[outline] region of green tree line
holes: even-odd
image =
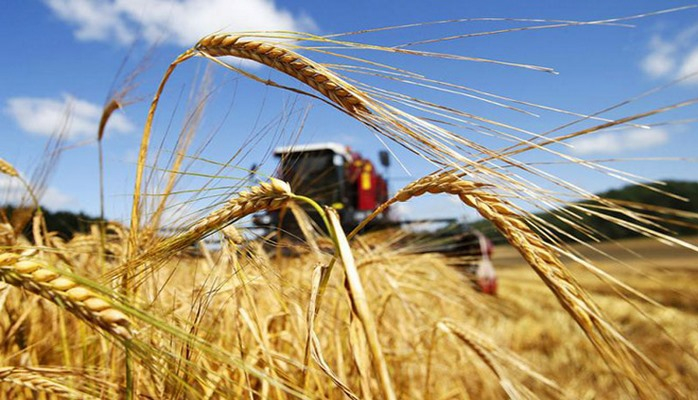
[[[98,223],[101,219],[90,216],[82,212],[78,213],[67,211],[62,211],[52,212],[42,208],[43,215],[45,219],[47,228],[49,232],[55,232],[64,239],[69,240],[77,233],[85,233],[89,231],[92,224]],[[12,223],[13,226],[19,226],[23,227],[22,232],[30,241],[33,241],[33,237],[31,225],[31,219],[33,214],[33,210],[22,207],[18,208],[10,205],[0,208],[0,217]]]
[[[652,190],[639,185],[631,185],[597,194],[602,198],[620,201],[620,204],[648,216],[646,222],[640,225],[666,233],[673,236],[691,235],[698,233],[698,218],[661,211],[667,209],[678,210],[691,213],[698,213],[698,182],[680,181],[665,181],[666,185],[653,184],[649,186],[657,190]],[[637,222],[623,213],[602,210],[603,204],[592,201],[582,201],[566,207],[546,212],[541,212],[534,214],[547,223],[564,232],[556,235],[563,240],[571,240],[571,237],[584,240],[590,240],[584,231],[563,221],[560,216],[591,229],[586,232],[601,240],[630,238],[640,236],[640,233],[609,220],[578,209],[577,206],[582,206],[596,212],[600,212],[621,220]],[[480,220],[471,224],[472,227],[481,231],[496,241],[505,240],[492,224],[485,220]],[[645,204],[651,207],[644,209],[637,209],[630,204]],[[672,193],[674,197],[657,191]],[[578,217],[571,217],[569,213],[574,213]]]

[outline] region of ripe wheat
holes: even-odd
[[[1,158],[0,159],[0,174],[5,174],[14,177],[18,176],[18,173],[14,167],[8,162]]]
[[[623,376],[631,381],[641,396],[652,397],[654,389],[648,386],[642,375],[646,373],[659,377],[656,367],[648,360],[610,324],[599,308],[587,293],[565,267],[551,247],[504,201],[494,194],[480,189],[486,185],[464,180],[449,172],[426,176],[413,182],[397,192],[395,196],[379,207],[373,215],[381,212],[392,204],[403,202],[426,193],[447,193],[455,195],[465,204],[475,209],[484,218],[494,224],[497,228],[517,250],[554,294],[560,303],[571,315],[603,357],[619,371],[623,371]],[[362,223],[352,234],[361,229]]]
[[[129,340],[133,337],[130,325],[130,319],[122,312],[118,310],[102,296],[53,270],[46,268],[40,263],[31,258],[13,253],[0,254],[0,279],[7,283],[41,296],[60,306],[65,308],[79,318],[106,331],[121,340]]]
[[[231,56],[252,60],[268,66],[291,76],[313,88],[351,113],[359,111],[368,112],[359,95],[350,85],[320,65],[290,50],[268,43],[243,38],[237,35],[225,34],[213,34],[201,39],[194,48],[199,52],[212,57]]]

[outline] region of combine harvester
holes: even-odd
[[[385,177],[379,173],[371,161],[343,144],[329,142],[281,147],[274,150],[274,155],[280,160],[276,177],[290,183],[294,193],[311,198],[319,204],[332,207],[338,212],[344,229],[348,232],[356,227],[381,204],[389,199],[388,183]],[[442,219],[396,220],[389,209],[379,215],[364,229],[371,230],[397,228],[408,224],[425,223],[436,223],[447,224],[443,228],[428,232],[407,233],[400,241],[422,252],[437,252],[453,258],[480,291],[490,294],[496,294],[497,278],[491,262],[492,242],[481,233],[452,218]],[[282,211],[273,211],[255,215],[253,219],[254,225],[268,233],[282,232],[289,237],[303,237],[297,220],[289,213]],[[387,169],[391,163],[388,151],[379,151],[380,164]],[[307,213],[316,224],[322,225],[316,212],[307,209]]]

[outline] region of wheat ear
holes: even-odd
[[[15,178],[19,180],[29,194],[33,202],[36,209],[40,209],[39,201],[34,192],[31,186],[18,172],[11,164],[4,159],[0,158],[0,174],[4,174]]]
[[[665,384],[658,372],[657,367],[619,333],[608,321],[586,291],[580,285],[564,266],[550,246],[505,202],[493,194],[479,189],[486,185],[461,179],[452,173],[447,172],[424,177],[407,185],[392,198],[382,205],[348,236],[356,234],[374,216],[383,211],[392,204],[403,202],[426,193],[446,193],[457,195],[462,202],[478,211],[481,216],[494,224],[497,228],[518,251],[558,299],[559,303],[567,310],[605,360],[622,372],[622,375],[630,380],[640,396],[652,398],[656,393],[656,389],[649,384],[642,371],[647,371]],[[634,367],[635,360],[639,360],[644,369],[640,370]]]
[[[118,310],[102,296],[53,270],[46,268],[40,263],[29,257],[24,257],[14,253],[0,254],[0,280],[33,293],[39,295],[64,308],[81,319],[106,331],[121,340],[130,340],[132,336],[129,318],[122,312]]]
[[[221,33],[207,36],[200,40],[193,49],[200,53],[212,57],[230,56],[252,60],[270,67],[286,74],[306,84],[319,92],[349,112],[354,113],[358,111],[368,112],[360,96],[352,86],[321,65],[310,60],[293,51],[269,43],[247,39],[242,36]]]
[[[262,210],[273,210],[282,207],[293,195],[289,184],[280,180],[272,178],[270,183],[263,182],[247,191],[240,192],[237,197],[228,201],[226,205],[207,216],[185,231],[160,243],[130,264],[135,265],[147,261],[156,261],[185,248],[189,246],[215,231],[221,229],[232,222],[243,217]]]
[[[96,397],[87,394],[70,388],[43,375],[46,369],[40,368],[8,367],[0,367],[0,382],[7,382],[17,386],[25,387],[35,392],[51,394],[59,396],[63,398],[86,399],[96,399]]]
[[[18,176],[18,173],[16,169],[8,162],[1,158],[0,159],[0,174],[5,174],[14,177]]]
[[[479,333],[471,327],[464,326],[464,324],[449,320],[442,320],[436,324],[437,329],[454,336],[469,347],[487,366],[499,379],[501,387],[511,399],[537,398],[537,396],[531,396],[531,392],[526,385],[526,381],[517,378],[511,373],[518,370],[529,378],[542,384],[557,398],[570,398],[561,388],[558,384],[535,371],[525,360],[499,346],[489,338]]]

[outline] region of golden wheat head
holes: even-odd
[[[131,325],[130,319],[102,296],[53,270],[47,268],[41,263],[31,257],[21,256],[14,253],[0,254],[0,279],[9,284],[26,290],[43,297],[67,310],[79,318],[102,329],[118,339],[129,341],[132,337]]]
[[[14,167],[8,162],[1,158],[0,159],[0,174],[5,174],[14,177],[18,176],[18,173]]]
[[[227,34],[214,34],[205,37],[197,43],[194,50],[211,57],[230,56],[252,60],[270,67],[286,74],[306,84],[319,92],[349,112],[354,113],[359,111],[369,112],[355,91],[350,85],[322,66],[292,51],[270,43],[247,39],[242,36]]]

